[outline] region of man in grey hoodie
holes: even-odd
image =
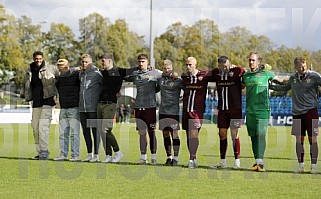
[[[101,91],[102,85],[102,75],[96,66],[93,65],[92,61],[92,57],[88,54],[83,54],[81,58],[82,60],[82,66],[79,77],[80,77],[80,97],[79,101],[80,121],[82,126],[84,137],[86,144],[88,155],[83,161],[86,162],[99,162],[99,150],[100,136],[97,132],[96,125],[92,125],[89,123],[97,118],[97,106],[99,99],[99,95]],[[94,149],[94,155],[92,149],[92,142],[91,131],[93,135]]]

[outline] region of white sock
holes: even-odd
[[[257,166],[258,165],[263,165],[263,159],[256,159]]]
[[[300,163],[299,164],[299,168],[304,168],[304,162]]]
[[[235,164],[238,166],[240,166],[240,159],[235,159]]]
[[[141,159],[146,160],[147,160],[147,154],[141,154]]]
[[[226,165],[226,159],[221,159],[221,163],[224,165]]]
[[[174,156],[174,160],[178,161],[178,156]]]
[[[317,165],[318,164],[311,164],[311,168],[314,169],[316,169]]]
[[[155,159],[156,161],[156,154],[151,154],[151,159]]]
[[[168,156],[167,158],[169,159],[173,159],[172,156]]]

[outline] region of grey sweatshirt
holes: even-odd
[[[271,84],[270,89],[278,91],[286,91],[292,89],[292,114],[295,115],[299,115],[304,114],[310,110],[317,107],[318,103],[318,99],[319,95],[318,86],[321,86],[321,77],[319,73],[310,70],[309,69],[305,75],[305,76],[301,81],[297,72],[291,75],[287,84],[283,85],[272,85]]]
[[[183,82],[181,78],[175,79],[175,81],[172,77],[168,76],[162,76],[162,77],[158,79],[158,84],[160,88],[161,96],[161,101],[159,109],[159,113],[169,115],[178,115],[179,113],[179,102],[181,90],[183,89]]]
[[[91,65],[88,69],[79,73],[80,83],[80,88],[79,111],[82,112],[96,112],[99,99],[99,95],[101,91],[102,87],[102,81],[103,79],[100,71],[95,66]]]
[[[137,91],[136,98],[136,102],[134,106],[134,108],[152,108],[156,107],[156,80],[161,76],[161,72],[157,70],[136,70],[138,71],[134,71],[131,75],[126,77],[126,81],[132,81],[136,85]]]

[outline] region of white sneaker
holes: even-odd
[[[147,160],[143,159],[139,159],[137,162],[137,164],[147,164],[149,162]]]
[[[234,164],[233,169],[240,169],[241,168],[240,165],[236,164]]]
[[[314,167],[312,164],[310,173],[313,174],[317,174],[316,164]]]
[[[193,160],[194,168],[198,168],[198,163],[197,159],[195,159]]]
[[[316,168],[311,168],[311,174],[317,174],[317,172]]]
[[[108,163],[112,161],[112,156],[108,155],[107,155],[105,160],[102,161],[102,163]]]
[[[94,154],[93,158],[88,162],[99,162],[99,155],[98,154]]]
[[[188,168],[192,169],[196,168],[194,166],[194,161],[193,160],[189,160],[188,164]]]
[[[80,161],[78,156],[74,156],[76,157],[72,157],[68,160],[74,162]]]
[[[304,173],[304,167],[299,167],[299,168],[297,172],[297,173],[302,174],[300,173]],[[312,172],[312,171],[311,170],[311,172]]]
[[[114,158],[112,160],[113,163],[117,163],[118,162],[122,159],[123,155],[121,151],[116,151],[118,152],[115,152]]]
[[[89,162],[93,157],[93,154],[91,153],[89,153],[87,157],[83,160],[81,161],[85,162]]]
[[[68,158],[61,154],[60,156],[53,159],[55,161],[61,161],[68,160]]]
[[[215,165],[211,166],[211,168],[216,169],[225,169],[227,167],[226,164],[225,164],[221,162]]]
[[[234,164],[233,169],[240,169],[241,168],[240,165],[240,160],[238,159],[236,159]]]

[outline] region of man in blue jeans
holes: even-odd
[[[59,121],[59,130],[60,134],[59,139],[59,144],[61,152],[59,157],[54,158],[55,161],[62,161],[68,159],[69,139],[71,143],[71,156],[70,161],[78,161],[79,155],[80,130],[80,126],[79,103],[79,95],[80,87],[79,72],[77,69],[69,67],[69,62],[65,59],[59,59],[57,62],[57,66],[60,73],[57,79],[56,85],[59,95],[60,110]]]

